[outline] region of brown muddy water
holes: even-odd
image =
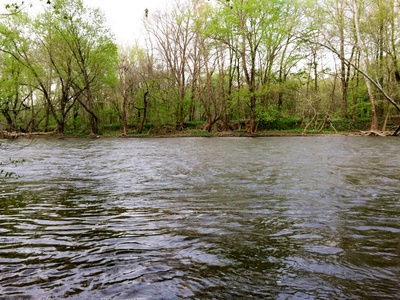
[[[258,299],[400,299],[400,138],[323,137],[255,138],[103,139],[52,139],[1,141],[0,160],[25,159],[24,165],[2,167],[18,174],[20,178],[3,180],[0,184],[0,299]]]

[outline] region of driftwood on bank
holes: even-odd
[[[393,136],[395,135],[393,131],[361,131],[361,135],[364,136],[380,136],[384,137],[389,136]]]
[[[18,132],[0,131],[0,138],[12,138],[10,139],[21,137],[41,136],[52,135],[57,134],[57,131],[47,132],[36,132],[28,133]]]
[[[4,131],[0,130],[0,138],[13,139],[20,137],[24,137],[29,138],[37,136],[55,136],[55,137],[59,136],[57,130],[50,132],[35,132],[29,133]],[[383,137],[390,136],[397,136],[397,132],[394,130],[388,131],[360,131],[359,135],[364,136],[379,136]],[[173,130],[168,130],[170,131],[165,132],[165,136],[176,136],[173,134]],[[287,133],[281,133],[280,136],[292,136],[297,134]],[[270,133],[266,135],[258,135],[261,136],[271,136],[275,135]],[[239,135],[234,134],[233,136],[244,136],[241,134],[237,134]],[[306,133],[304,130],[300,135],[305,135]],[[334,129],[338,133],[332,124],[331,124]],[[218,136],[224,136],[223,134]],[[95,136],[98,138],[99,136]],[[233,135],[228,135],[231,136]],[[253,136],[255,135],[250,135]]]

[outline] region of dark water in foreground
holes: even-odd
[[[112,299],[400,299],[400,138],[361,138],[331,137],[293,138],[248,138],[110,139],[90,140],[86,139],[38,140],[23,148],[29,141],[3,142],[0,159],[25,158],[25,164],[11,169],[23,177],[0,183],[0,299],[33,298]]]

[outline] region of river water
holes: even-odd
[[[215,138],[139,139],[50,139],[2,141],[0,157],[4,164],[9,159],[25,159],[23,165],[2,167],[19,174],[19,179],[13,178],[0,182],[0,299],[46,299],[59,298],[82,299],[400,299],[400,138],[332,137],[290,137],[286,138]]]

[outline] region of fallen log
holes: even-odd
[[[0,135],[1,137],[6,138],[10,138],[12,139],[20,137],[25,137],[38,136],[49,135],[53,135],[57,133],[57,130],[50,132],[35,132],[31,133],[15,132],[2,131]]]
[[[393,136],[393,132],[391,131],[361,131],[361,135],[366,136],[379,136],[384,137],[389,136]]]

